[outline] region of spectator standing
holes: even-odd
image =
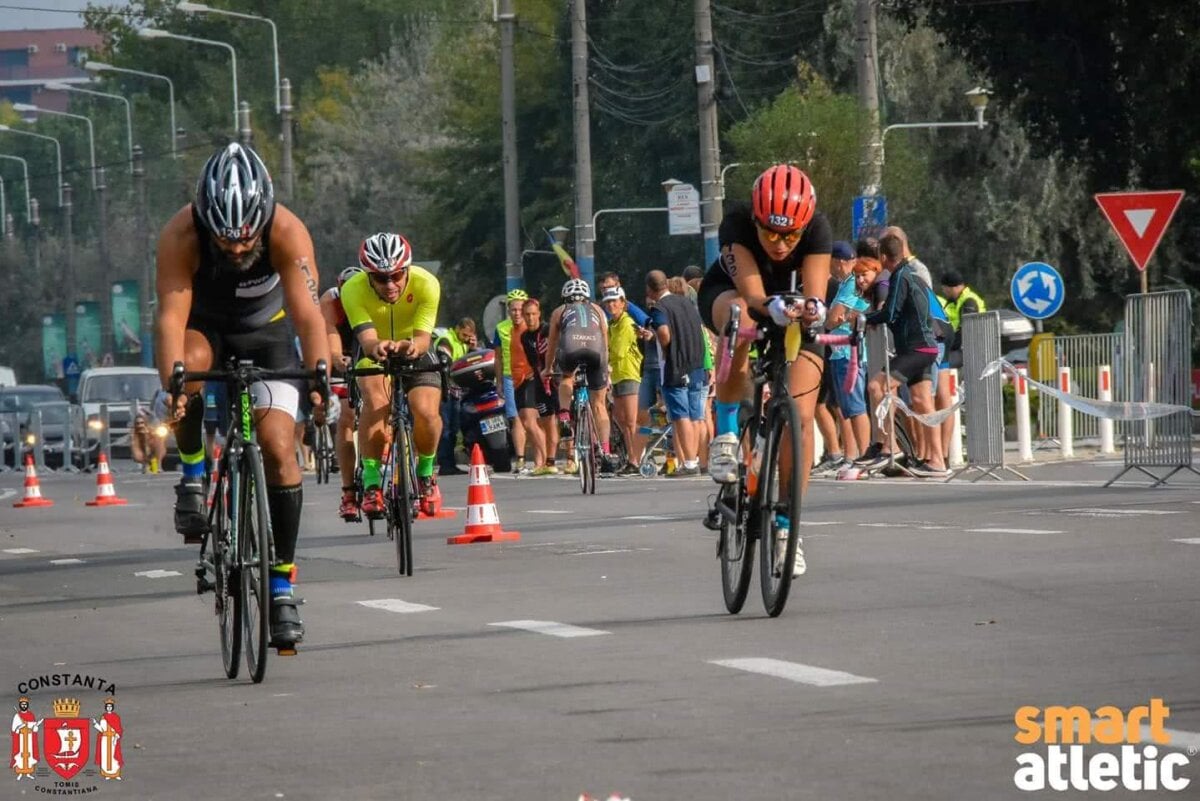
[[[613,417],[626,445],[625,463],[617,469],[617,475],[637,475],[639,471],[636,461],[639,454],[634,452],[634,448],[638,411],[638,398],[641,386],[643,357],[638,330],[627,310],[628,306],[624,291],[620,286],[608,288],[601,296],[601,304],[609,318],[609,361],[613,391]]]
[[[437,454],[440,475],[460,475],[466,473],[458,468],[455,457],[455,450],[461,429],[461,410],[463,390],[452,383],[449,390],[442,399],[441,412],[443,426]],[[477,347],[476,323],[471,317],[464,317],[452,328],[436,341],[435,347],[446,355],[452,363],[464,357],[469,352]]]
[[[704,369],[704,340],[702,332],[703,323],[696,305],[685,298],[668,292],[668,279],[662,271],[653,270],[646,277],[647,299],[653,303],[652,323],[659,348],[663,375],[662,385],[669,418],[673,425],[675,451],[682,464],[673,475],[682,476],[699,475],[699,426],[704,419],[704,402],[708,391]]]
[[[514,326],[523,325],[522,309],[524,301],[528,299],[528,294],[518,288],[507,292],[506,301],[508,317],[497,325],[494,338],[491,345],[495,352],[495,365],[497,384],[501,398],[505,404],[505,414],[507,418],[515,452],[514,473],[520,473],[524,466],[525,448],[524,430],[518,423],[518,414],[512,378],[512,367],[509,355]]]
[[[557,404],[547,377],[547,356],[549,340],[549,325],[542,320],[540,302],[536,299],[525,300],[522,312],[525,321],[518,339],[522,353],[521,365],[514,357],[513,376],[520,422],[525,428],[526,442],[532,444],[534,460],[530,473],[535,476],[553,475],[559,472],[555,464],[559,438],[559,434],[555,419]],[[514,338],[514,349],[518,341]]]
[[[637,424],[633,441],[625,443],[631,459],[636,461],[645,447],[646,437],[637,432],[641,428],[650,424],[650,408],[657,403],[660,390],[661,377],[658,359],[658,351],[653,334],[649,328],[649,313],[626,297],[626,312],[636,327],[643,354],[641,383],[639,388],[638,399]],[[614,288],[621,288],[620,278],[616,272],[609,272],[602,275],[599,280],[600,297]]]
[[[868,419],[865,395],[866,389],[866,350],[859,354],[858,375],[853,380],[853,385],[848,392],[846,388],[850,366],[850,346],[830,347],[829,363],[832,385],[839,411],[846,424],[843,428],[843,442],[845,458],[849,460],[860,458],[870,444],[870,424]],[[870,312],[870,304],[858,290],[856,279],[857,258],[841,258],[838,246],[846,243],[835,243],[831,263],[831,273],[839,282],[839,289],[834,299],[829,305],[827,324],[833,334],[850,334],[859,315]],[[863,257],[864,266],[877,270],[879,264],[872,259]],[[847,245],[842,254],[852,252]]]

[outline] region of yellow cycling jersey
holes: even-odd
[[[396,303],[388,303],[380,299],[370,284],[368,276],[365,272],[356,274],[346,281],[341,290],[341,301],[349,324],[355,335],[368,328],[374,327],[380,339],[393,341],[412,338],[415,331],[431,332],[435,326],[440,298],[440,284],[437,278],[427,270],[415,264],[410,266],[407,284]]]

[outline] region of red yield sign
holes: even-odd
[[[1117,234],[1139,271],[1144,271],[1182,199],[1185,193],[1179,190],[1112,193],[1097,193],[1094,198]]]

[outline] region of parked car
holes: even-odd
[[[998,309],[998,313],[1000,321],[1001,335],[1001,352],[1004,353],[1028,344],[1034,336],[1035,330],[1033,323],[1027,318],[1014,310],[1004,309]]]
[[[80,376],[78,398],[84,409],[89,436],[99,437],[102,424],[100,417],[101,404],[108,404],[110,442],[113,456],[129,456],[132,419],[131,402],[147,405],[151,403],[155,393],[162,385],[156,369],[145,367],[108,367],[88,369]]]
[[[24,433],[28,427],[30,413],[33,405],[41,402],[60,401],[65,402],[66,398],[60,389],[51,385],[22,385],[9,387],[0,387],[0,440],[3,444],[2,461],[9,466],[19,465]]]

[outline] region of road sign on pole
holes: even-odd
[[[1011,284],[1011,296],[1016,310],[1026,317],[1037,320],[1041,320],[1051,317],[1061,309],[1065,294],[1064,284],[1061,275],[1050,265],[1040,262],[1031,262],[1021,266],[1013,276]]]
[[[857,242],[864,228],[884,227],[887,223],[887,204],[886,197],[882,195],[864,195],[855,197],[852,207],[852,238]]]
[[[1178,190],[1110,193],[1097,193],[1094,197],[1139,271],[1144,271],[1182,199],[1185,192]]]
[[[692,235],[701,233],[700,193],[693,185],[680,183],[671,187],[667,194],[667,199],[669,226],[669,235]]]

